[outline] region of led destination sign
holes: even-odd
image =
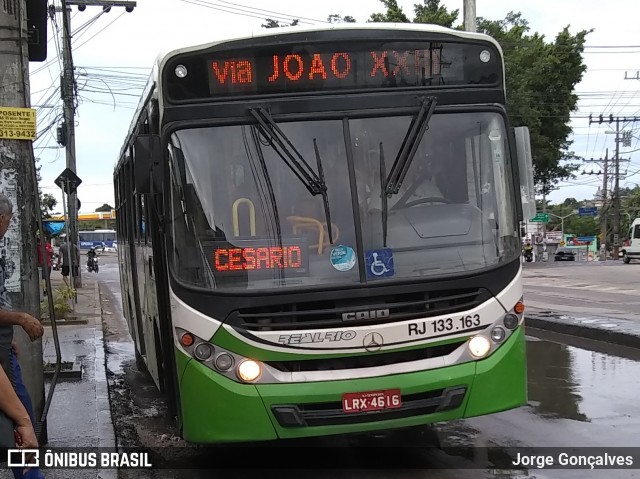
[[[432,42],[425,41],[393,42],[365,42],[297,44],[219,52],[206,55],[201,54],[176,58],[167,71],[170,95],[174,100],[261,94],[389,88],[488,85],[499,84],[502,77],[501,64],[497,51],[487,44]]]
[[[231,271],[273,269],[277,268],[284,269],[299,269],[302,265],[302,251],[300,246],[285,246],[281,247],[236,248],[219,248],[215,250],[214,257],[215,271]]]
[[[228,276],[247,274],[251,277],[261,276],[272,277],[277,270],[286,271],[288,275],[305,275],[308,271],[308,253],[305,239],[283,240],[281,245],[275,245],[269,240],[250,239],[252,240],[234,240],[232,244],[225,242],[209,242],[205,244],[206,253],[210,259],[214,274]]]

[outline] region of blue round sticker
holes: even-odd
[[[355,253],[353,249],[347,246],[340,245],[333,248],[330,254],[330,260],[332,265],[336,270],[341,271],[347,271],[351,270],[354,266],[356,262],[356,257]]]

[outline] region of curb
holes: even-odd
[[[116,445],[113,421],[111,414],[111,409],[106,372],[106,358],[104,344],[102,299],[98,280],[95,283],[95,298],[96,302],[95,313],[95,370],[96,392],[97,419],[98,429],[98,448],[106,448],[115,449]],[[117,471],[108,469],[99,471],[97,478],[102,479],[117,479]]]
[[[623,346],[640,349],[640,336],[630,333],[594,327],[572,323],[555,321],[533,315],[527,315],[525,318],[525,324],[533,328],[559,333],[576,336],[592,340],[611,343]]]

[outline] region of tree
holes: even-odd
[[[347,16],[342,17],[341,15],[337,14],[331,14],[333,15],[329,15],[327,21],[330,23],[355,23],[356,19],[353,17],[347,15]]]
[[[501,45],[505,58],[505,70],[507,85],[507,107],[512,126],[528,126],[530,131],[536,186],[539,194],[548,194],[558,181],[573,177],[578,165],[572,162],[578,158],[569,149],[571,142],[568,138],[572,131],[569,125],[571,111],[576,111],[578,96],[573,92],[586,70],[582,55],[588,31],[583,30],[572,36],[566,26],[557,36],[553,43],[547,43],[543,35],[537,33],[529,34],[529,24],[520,14],[511,12],[504,20],[494,21],[478,18],[479,30],[494,37]]]
[[[380,0],[386,8],[386,13],[375,13],[370,16],[370,21],[375,22],[395,22],[406,23],[410,22],[409,18],[405,15],[401,7],[399,7],[396,0]]]
[[[106,203],[101,206],[95,209],[95,212],[111,212],[114,208]]]
[[[265,20],[267,24],[264,24],[260,25],[264,28],[275,28],[291,26],[297,26],[299,23],[299,19],[295,19],[290,23],[289,24],[285,23],[280,23],[280,21],[268,18]]]
[[[43,193],[39,185],[42,180],[40,171],[42,166],[37,166],[36,171],[36,175],[38,183],[38,190],[42,219],[46,219],[51,218],[51,213],[57,205],[57,199],[51,194],[47,193]],[[36,162],[40,161],[36,158]]]
[[[459,9],[449,12],[445,6],[439,6],[439,0],[425,0],[422,5],[418,4],[414,5],[414,10],[415,14],[414,23],[426,23],[435,24],[451,28],[454,22],[458,19],[459,13]],[[462,26],[457,27],[461,28]]]
[[[551,216],[547,228],[550,231],[561,231],[562,225],[562,221],[558,217],[565,217],[564,224],[564,234],[573,234],[577,236],[597,236],[600,232],[600,219],[592,217],[582,217],[572,213],[582,207],[590,206],[589,201],[578,201],[574,198],[566,198],[563,203],[555,205],[549,205],[547,210],[557,216]]]
[[[519,13],[511,12],[502,20],[477,19],[478,31],[490,35],[500,43],[504,54],[507,95],[507,110],[512,126],[529,126],[537,192],[548,195],[559,181],[573,177],[578,167],[575,154],[569,150],[571,143],[568,138],[572,131],[569,126],[570,114],[576,110],[578,97],[573,91],[587,69],[582,56],[586,37],[592,30],[583,30],[572,36],[567,26],[558,34],[553,42],[547,42],[544,36],[537,33],[530,33],[529,23]],[[440,0],[423,0],[423,4],[414,5],[414,22],[435,24],[451,28],[460,15],[458,10],[449,11],[446,7],[440,5]],[[412,22],[394,0],[381,0],[387,12],[371,14],[371,22]]]

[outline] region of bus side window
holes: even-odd
[[[640,224],[638,225],[636,225],[634,229],[634,233],[633,238],[636,239],[640,239]]]

